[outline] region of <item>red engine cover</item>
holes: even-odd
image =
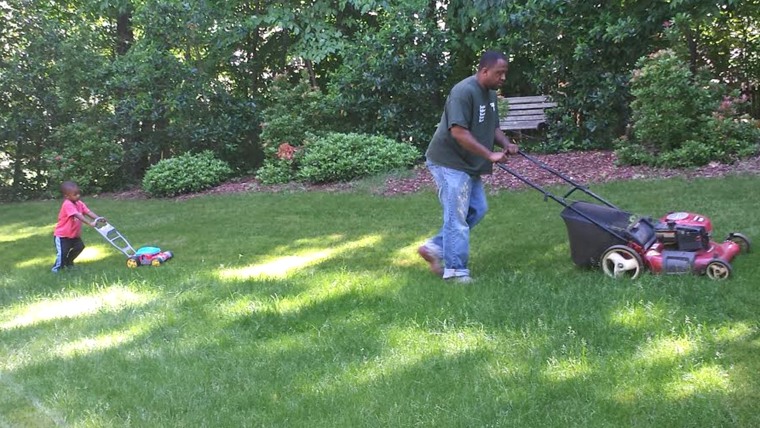
[[[660,219],[661,222],[666,223],[674,222],[676,225],[693,226],[699,226],[704,227],[706,232],[711,235],[713,228],[710,219],[700,214],[683,212],[671,212]]]

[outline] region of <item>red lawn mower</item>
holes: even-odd
[[[751,243],[749,238],[740,233],[731,233],[720,243],[711,240],[713,229],[711,221],[703,215],[686,212],[670,212],[656,221],[651,218],[637,216],[622,210],[561,173],[523,152],[517,153],[532,163],[569,183],[572,187],[562,198],[554,195],[503,164],[496,165],[541,193],[566,207],[560,214],[567,228],[572,259],[576,265],[583,267],[600,267],[606,275],[615,278],[627,277],[635,280],[646,268],[656,274],[662,273],[671,274],[693,273],[706,276],[715,280],[728,279],[732,274],[731,262],[737,254],[750,252]],[[574,191],[581,191],[601,204],[583,201],[570,201],[566,200]]]

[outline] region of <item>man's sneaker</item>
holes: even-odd
[[[469,284],[473,282],[474,280],[471,276],[467,275],[463,276],[455,276],[445,279],[446,282],[449,282],[463,284]]]
[[[439,276],[442,276],[444,268],[443,269],[442,258],[440,253],[440,249],[430,244],[424,244],[418,248],[418,253],[424,260],[428,262],[430,270],[435,274]]]

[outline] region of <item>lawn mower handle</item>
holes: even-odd
[[[540,161],[518,150],[518,154],[545,170],[573,185],[573,188],[562,197],[558,197],[522,175],[501,163],[495,163],[498,167],[512,175],[524,183],[544,194],[544,200],[550,198],[576,213],[591,223],[613,235],[623,242],[629,241],[629,239],[616,231],[612,230],[582,211],[576,208],[573,204],[568,202],[566,198],[576,190],[580,190],[595,199],[613,209],[620,210],[617,207],[592,192],[586,187],[574,181]]]
[[[498,167],[512,175],[524,183],[544,194],[545,198],[550,198],[558,202],[564,206],[568,205],[565,199],[578,189],[610,208],[619,209],[618,207],[588,189],[588,187],[573,180],[555,169],[520,150],[516,153],[545,171],[547,171],[573,186],[563,197],[559,197],[546,190],[535,183],[532,182],[527,178],[501,163],[495,163]]]

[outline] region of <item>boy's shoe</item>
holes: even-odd
[[[442,262],[441,248],[431,243],[426,243],[418,248],[418,253],[429,265],[430,270],[435,274],[442,277],[444,269]]]

